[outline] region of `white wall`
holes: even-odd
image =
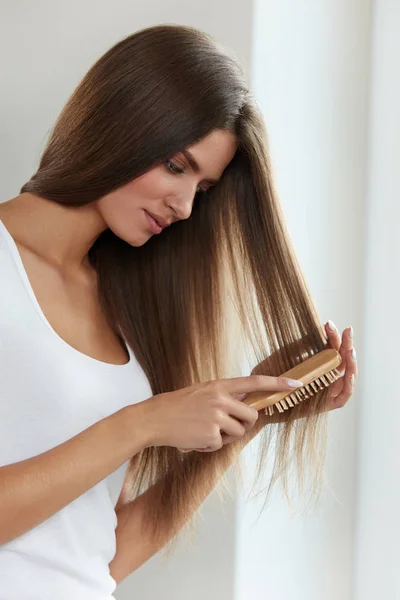
[[[252,72],[253,86],[267,123],[278,188],[293,240],[323,322],[332,319],[340,329],[353,324],[357,349],[361,337],[361,323],[365,176],[370,30],[370,14],[366,0],[304,0],[300,3],[290,0],[259,0],[255,7]],[[256,522],[263,499],[245,503],[245,494],[238,506],[238,532],[235,599],[240,600],[352,600],[355,446],[357,391],[351,403],[330,415],[327,475],[338,501],[326,490],[318,509],[304,518],[292,513],[283,498],[274,494],[270,508],[263,518]],[[255,462],[254,448],[247,453],[249,467]]]
[[[46,135],[73,89],[95,60],[119,40],[139,29],[159,23],[178,23],[198,26],[234,48],[247,71],[251,53],[251,0],[246,0],[247,8],[242,8],[240,0],[207,0],[200,2],[177,0],[142,2],[138,0],[28,0],[0,0],[0,16],[1,116],[2,175],[1,192],[3,196],[12,197],[20,183],[29,177],[44,145]],[[229,13],[229,26],[225,22]]]
[[[399,233],[400,211],[399,203],[400,183],[400,3],[395,0],[377,0],[374,11],[373,48],[369,134],[368,203],[366,207],[367,228],[366,279],[364,291],[365,309],[363,322],[364,340],[364,371],[360,417],[360,432],[358,450],[356,553],[356,600],[374,600],[378,598],[400,599],[399,539],[400,525],[399,509],[400,503],[400,438],[399,433],[400,407],[397,381],[400,331],[398,312],[400,304],[400,238]]]

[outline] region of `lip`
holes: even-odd
[[[149,228],[152,233],[157,234],[161,233],[163,229],[153,217],[145,210],[144,210]]]
[[[162,228],[168,227],[170,224],[170,223],[157,215],[154,214],[148,211],[146,211],[156,222]]]

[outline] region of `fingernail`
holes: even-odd
[[[356,351],[354,347],[352,350],[352,357],[355,362],[356,359]]]
[[[350,326],[349,333],[351,339],[353,339],[353,328],[354,327]]]
[[[328,322],[328,326],[331,331],[335,331],[336,330],[336,326],[334,324],[330,319]]]
[[[353,373],[350,378],[350,384],[352,388],[354,385],[355,377]]]
[[[303,386],[303,382],[299,381],[300,380],[287,379],[287,384],[291,387],[295,387],[295,388]]]

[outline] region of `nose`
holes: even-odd
[[[189,219],[192,211],[194,200],[195,195],[197,191],[197,185],[195,188],[188,192],[183,195],[184,196],[173,201],[168,201],[170,206],[177,215],[179,220]]]

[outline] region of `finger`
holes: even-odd
[[[223,431],[221,427],[221,438],[223,445],[232,442],[236,441],[242,437],[250,427],[245,427],[243,422],[241,423],[235,419],[230,418],[227,416],[226,420],[221,421],[223,424]],[[183,452],[189,452],[193,450],[200,452],[208,452],[213,451],[209,446],[202,448],[197,448],[181,450]]]
[[[241,426],[244,426],[246,430],[247,430],[253,427],[259,416],[259,412],[253,407],[251,407],[244,403],[240,399],[234,398],[229,398],[225,408],[227,415],[232,421],[232,425],[239,422]],[[221,430],[226,421],[221,418],[220,422]],[[228,432],[224,428],[224,431]]]
[[[200,448],[183,449],[185,450],[183,450],[178,448],[181,452],[185,452],[185,453],[194,451],[201,452],[212,452],[217,450],[215,449],[214,449],[209,446],[206,447]]]
[[[259,416],[259,414],[257,410],[244,404],[237,399],[231,398],[226,410],[229,414],[222,416],[220,420],[221,437],[224,443],[236,440],[243,436],[245,432],[253,427]],[[206,448],[184,449],[178,448],[179,451],[185,453],[194,450],[207,452],[211,451],[210,447],[204,447]]]
[[[338,352],[341,344],[341,338],[338,330],[332,321],[328,321],[325,326],[325,331],[327,335],[329,345]]]
[[[289,378],[281,377],[276,377],[264,375],[250,375],[248,376],[223,379],[219,380],[227,390],[231,396],[250,393],[256,391],[285,391],[294,389],[302,386],[303,383]]]
[[[346,367],[346,356],[348,352],[352,350],[353,346],[353,338],[352,327],[348,327],[343,331],[342,338],[342,342],[339,351],[342,357],[342,362],[337,369],[341,372],[344,372]]]
[[[348,327],[343,331],[342,338],[341,350],[345,351],[343,352],[351,351],[353,347],[353,332],[352,327]]]
[[[251,409],[250,413],[256,413],[255,417],[251,416],[250,421],[239,420],[228,415],[226,415],[220,418],[220,430],[222,443],[224,444],[232,442],[242,438],[245,433],[253,427],[255,422],[258,418],[259,414],[256,409]],[[210,451],[210,446],[205,448],[196,448],[197,451]],[[241,408],[250,408],[245,405],[241,405]]]
[[[353,332],[352,327],[346,328],[343,332],[342,338],[340,338],[339,332],[334,324],[330,321],[328,321],[325,326],[325,330],[328,337],[328,341],[330,346],[340,352],[342,356],[342,363],[338,367],[339,372],[344,372],[345,368],[344,356],[347,351],[352,349],[353,345]]]
[[[338,396],[343,390],[345,383],[345,378],[349,368],[350,370],[350,377],[353,372],[356,377],[357,373],[357,364],[353,357],[353,347],[347,351],[341,348],[342,361],[340,370],[342,374],[330,387],[330,396]]]
[[[212,448],[208,446],[203,448],[198,448],[184,449],[178,448],[179,451],[183,453],[186,453],[194,451],[203,452],[210,452],[214,450],[210,449]]]
[[[342,407],[347,403],[353,392],[358,372],[357,362],[355,352],[353,355],[353,350],[349,350],[346,356],[346,368],[344,376],[341,379],[342,386],[339,393],[336,393],[335,385],[338,381],[330,387],[329,402],[329,408],[332,409]]]
[[[347,360],[352,350],[346,352],[344,349],[342,344],[339,351],[341,355],[342,360],[340,364],[336,369],[340,373],[339,377],[330,387],[330,396],[338,396],[342,392],[344,385],[344,377],[346,372],[347,364]]]
[[[254,423],[254,419],[250,422],[241,421],[228,415],[226,415],[220,419],[220,426],[221,436],[226,433],[226,436],[232,437],[237,439],[241,437],[251,428]],[[258,410],[256,412],[258,418]]]

